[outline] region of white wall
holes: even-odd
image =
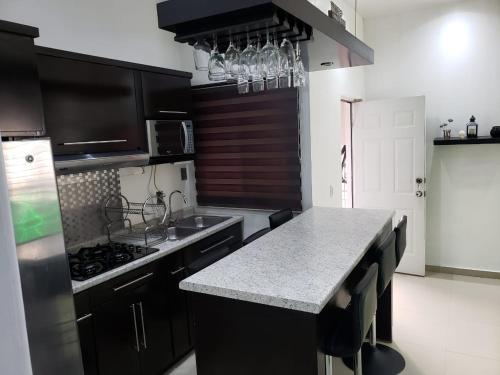
[[[0,264],[0,299],[2,303],[0,310],[0,330],[2,334],[0,340],[0,374],[7,375],[31,375],[32,373],[25,319],[24,309],[18,263],[10,208],[5,176],[5,169],[2,149],[0,141],[0,233],[2,257]]]
[[[45,0],[1,0],[0,5],[0,17],[5,20],[22,23],[38,27],[40,31],[40,38],[36,39],[36,44],[49,47],[110,58],[181,70],[190,70],[193,65],[191,56],[190,48],[175,42],[172,34],[159,29],[156,11],[156,0]]]
[[[375,51],[375,65],[366,69],[366,96],[367,100],[423,95],[427,96],[427,174],[428,178],[427,221],[427,264],[481,270],[500,271],[500,259],[496,229],[500,227],[500,146],[432,146],[432,139],[439,135],[438,125],[450,118],[455,119],[454,134],[463,128],[473,113],[478,119],[481,134],[487,135],[492,125],[500,125],[500,42],[500,2],[496,0],[478,0],[455,3],[399,15],[365,20],[366,41]]]
[[[341,98],[356,99],[364,99],[364,67],[351,68],[309,73],[310,80],[309,84],[310,92],[310,125],[311,147],[312,179],[312,200],[314,205],[325,206],[341,207],[342,186],[341,181],[341,150],[342,146],[341,133]],[[347,25],[347,30],[354,34],[354,9],[346,1],[335,1],[343,10]],[[310,0],[310,2],[317,6],[326,13],[330,7],[330,2],[326,0]],[[363,19],[357,14],[357,35],[362,41],[364,33]]]

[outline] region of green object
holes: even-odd
[[[42,194],[22,195],[18,195],[11,198],[11,207],[16,241],[17,245],[26,243],[53,235],[58,234],[62,232],[62,225],[59,204],[57,194],[41,193]]]

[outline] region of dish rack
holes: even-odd
[[[120,194],[114,194],[109,196],[103,203],[103,215],[107,223],[106,228],[109,242],[126,242],[136,245],[153,246],[167,240],[167,225],[165,224],[168,213],[167,207],[162,194],[158,194],[149,196],[143,203],[131,202],[124,196]],[[136,218],[133,224],[132,217]]]

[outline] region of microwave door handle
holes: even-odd
[[[180,124],[182,124],[183,135],[181,132],[181,143],[184,155],[185,154],[187,154],[187,149],[188,131],[187,126],[185,122],[184,121]],[[183,137],[184,134],[184,139]]]

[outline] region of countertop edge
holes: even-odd
[[[231,216],[231,218],[219,224],[195,234],[180,241],[172,242],[165,242],[157,245],[154,247],[160,247],[160,251],[130,263],[126,264],[121,267],[111,270],[103,274],[84,281],[78,281],[72,280],[72,286],[73,294],[77,294],[98,285],[136,269],[151,263],[172,254],[179,250],[208,237],[231,226],[244,221],[243,216]],[[161,249],[162,246],[167,246],[167,244],[172,245],[165,249]]]

